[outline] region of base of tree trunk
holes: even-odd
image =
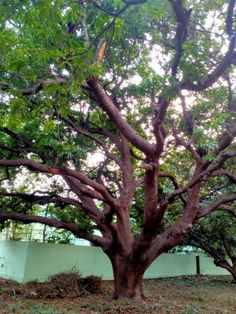
[[[225,269],[229,272],[232,277],[233,278],[232,283],[235,283],[236,285],[236,267],[231,267],[229,263],[227,262],[229,261],[223,260],[220,261],[214,260],[214,264],[218,267],[221,267]]]
[[[121,299],[130,299],[141,300],[145,300],[145,297],[143,293],[144,292],[140,292],[139,289],[136,289],[131,291],[126,289],[123,289],[119,291],[114,291],[113,298],[114,299],[116,300]]]
[[[145,299],[143,291],[143,273],[134,272],[134,271],[130,272],[127,268],[127,271],[122,272],[118,270],[114,274],[114,291],[113,298],[115,299],[119,299],[123,298],[130,299],[144,300]]]
[[[118,292],[114,292],[113,297],[114,300],[123,299],[128,299],[139,300],[144,301],[145,299],[145,297],[143,293],[142,294],[138,293],[121,292],[117,293]]]

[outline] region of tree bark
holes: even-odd
[[[233,282],[236,283],[236,269],[232,267],[229,269],[227,269],[230,273],[233,278]]]
[[[143,276],[145,271],[147,267],[143,265],[140,266],[140,263],[137,261],[133,261],[128,257],[116,256],[110,258],[112,263],[114,280],[114,289],[113,298],[116,299],[127,298],[131,299],[131,298],[140,300],[144,299],[143,286]]]
[[[228,262],[229,261],[224,260],[220,261],[218,260],[214,260],[214,264],[219,267],[225,268],[231,275],[233,278],[233,282],[236,283],[236,265],[231,266]]]

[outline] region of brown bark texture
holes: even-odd
[[[134,263],[130,262],[126,257],[125,261],[124,258],[117,256],[112,257],[112,261],[114,281],[114,291],[113,298],[116,299],[125,298],[144,299],[143,284],[143,276],[145,268],[138,266],[138,262]]]

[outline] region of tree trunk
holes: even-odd
[[[233,278],[233,282],[236,283],[236,269],[232,268],[230,269],[228,269],[228,270]]]
[[[218,261],[220,260],[214,260],[215,265],[221,267],[225,269],[230,273],[233,278],[233,282],[236,283],[236,265],[233,266],[233,267],[228,263],[229,262],[224,260]]]
[[[139,261],[136,261],[136,263],[128,258],[125,258],[118,256],[111,258],[113,268],[114,282],[114,291],[113,298],[116,299],[125,298],[144,299],[143,286],[143,276],[145,271],[147,267],[141,266],[139,265]]]
[[[228,267],[223,267],[228,270],[228,271],[231,275],[233,278],[233,282],[236,283],[236,265],[231,266],[230,264]]]

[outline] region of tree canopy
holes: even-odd
[[[9,1],[3,0],[0,4],[0,39],[1,43],[0,62],[0,168],[1,179],[0,200],[0,222],[11,220],[27,223],[36,222],[67,230],[101,247],[111,260],[114,272],[115,286],[115,296],[142,297],[142,275],[155,258],[177,245],[191,228],[194,222],[216,210],[224,210],[235,216],[236,178],[234,165],[236,154],[235,136],[236,130],[235,66],[236,62],[235,0],[226,1],[142,0],[84,1],[52,0],[35,0]],[[51,215],[45,217],[36,206],[50,204]],[[226,182],[233,187],[230,191],[221,187]]]

